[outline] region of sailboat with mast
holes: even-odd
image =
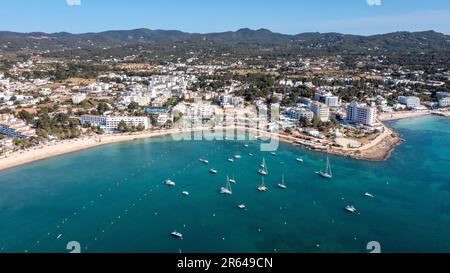
[[[264,157],[263,159],[260,170],[259,169],[259,174],[264,175],[264,176],[268,175],[268,172],[267,165]]]
[[[282,189],[287,189],[287,186],[285,185],[284,174],[283,174],[281,183],[278,184],[278,187]]]
[[[261,185],[258,187],[258,191],[263,192],[267,192],[268,190],[269,189],[265,186],[264,177],[262,177]]]
[[[234,175],[233,176],[230,180],[229,178],[229,182],[233,184],[234,184],[238,183],[237,182]]]
[[[324,178],[328,179],[332,179],[333,176],[332,173],[330,161],[328,156],[327,159],[326,167],[325,171],[323,170],[322,170],[316,173],[319,175]]]
[[[227,175],[227,180],[226,187],[222,187],[220,190],[220,193],[223,194],[232,195],[232,193],[230,181],[229,177]]]

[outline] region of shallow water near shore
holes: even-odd
[[[424,117],[388,122],[401,133],[406,142],[395,150],[391,158],[384,162],[366,162],[330,155],[334,180],[324,180],[314,173],[325,167],[326,156],[282,143],[276,156],[260,152],[260,143],[255,141],[173,141],[170,136],[109,145],[46,160],[0,172],[0,252],[70,252],[65,247],[70,240],[80,242],[82,252],[270,252],[368,252],[365,247],[369,241],[379,241],[383,252],[450,252],[450,167],[450,119],[435,117]],[[263,157],[267,160],[269,174],[264,181],[270,190],[266,194],[256,191],[262,179],[257,172]],[[233,195],[225,196],[219,194],[220,187],[225,186],[227,174],[237,180],[237,185],[232,185]],[[354,205],[360,214],[347,214],[343,209],[347,205]],[[282,190],[277,187],[283,173],[288,190]],[[170,189],[162,183],[169,178],[176,182],[176,187]],[[184,235],[182,240],[170,237],[170,233],[176,230]],[[243,156],[232,164],[226,160],[235,155]],[[216,176],[208,173],[212,167],[220,172]],[[209,160],[209,166],[199,162],[200,157]],[[248,210],[240,210],[237,206],[244,203]],[[305,159],[303,164],[296,161],[297,156]],[[374,198],[364,197],[365,192],[373,194]],[[189,196],[182,195],[182,191],[189,191]]]

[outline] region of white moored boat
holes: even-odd
[[[209,161],[204,159],[199,159],[199,161],[205,164],[209,164]]]
[[[216,174],[219,172],[217,170],[213,169],[212,168],[209,172],[212,174]]]
[[[259,174],[264,175],[268,175],[268,171],[266,163],[265,158],[263,158],[263,161],[261,165],[261,169],[259,170]]]
[[[281,183],[278,184],[278,187],[282,189],[287,189],[287,185],[286,187],[284,180],[284,176],[283,174]]]
[[[317,172],[317,174],[324,178],[328,179],[332,179],[333,175],[332,177],[332,173],[330,161],[328,156],[327,159],[326,169],[325,171],[321,170],[322,171]]]
[[[223,194],[232,195],[232,193],[230,181],[228,176],[227,179],[226,187],[222,187],[220,190],[220,193]]]
[[[353,206],[346,206],[344,209],[348,212],[352,213],[356,213],[357,211],[357,209]]]
[[[233,184],[236,184],[237,182],[235,178],[234,179],[234,175],[232,179],[229,179],[229,182]]]
[[[178,238],[183,238],[183,235],[180,233],[175,231],[171,233],[172,236]]]
[[[174,187],[176,185],[175,182],[169,179],[165,181],[165,184],[168,186]]]
[[[269,191],[268,190],[268,189],[265,185],[264,181],[264,177],[262,177],[262,181],[260,186],[258,187],[258,191],[263,192]]]

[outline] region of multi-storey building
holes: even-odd
[[[357,102],[353,102],[347,106],[347,120],[353,123],[361,124],[371,126],[375,124],[376,122],[376,110],[374,107],[370,107],[366,105],[360,104],[359,105]]]

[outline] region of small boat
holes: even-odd
[[[233,163],[235,160],[233,158],[229,158],[228,161],[228,162]]]
[[[245,204],[241,204],[237,206],[239,207],[237,208],[242,209],[246,209],[246,205]]]
[[[367,192],[364,194],[366,197],[374,198],[375,197],[371,194]]]
[[[324,171],[322,170],[318,172],[315,172],[322,177],[328,179],[332,179],[333,175],[332,177],[332,173],[330,161],[328,156],[327,159],[326,170]]]
[[[251,153],[249,153],[249,156],[253,157],[254,155]]]
[[[304,163],[304,160],[301,158],[296,158],[296,161],[302,163]]]
[[[240,155],[235,155],[234,158],[236,159],[240,159],[243,157]]]
[[[180,233],[175,231],[171,233],[172,236],[178,238],[183,238],[183,235]]]
[[[173,181],[169,179],[165,181],[165,184],[168,186],[174,187],[176,185],[174,181],[173,183]]]
[[[267,166],[265,160],[265,158],[263,158],[263,161],[261,165],[261,169],[259,170],[259,174],[263,175],[265,175],[263,176],[268,175],[268,171]]]
[[[236,184],[237,182],[234,177],[234,175],[232,179],[229,179],[229,182],[233,184]]]
[[[264,181],[264,177],[262,177],[262,181],[260,186],[258,187],[258,191],[263,192],[269,191],[268,190],[268,189],[265,185]]]
[[[245,148],[249,148],[249,145],[248,144],[244,144],[243,147]]]
[[[217,170],[213,169],[212,168],[209,172],[212,174],[216,174],[219,172]]]
[[[275,156],[278,155],[274,152],[272,152],[271,155]]]
[[[199,161],[205,164],[209,164],[209,161],[204,159],[199,159]]]
[[[223,194],[232,195],[231,185],[230,182],[229,177],[227,177],[227,182],[226,187],[222,187],[220,190],[220,193]]]
[[[356,213],[357,211],[357,209],[353,206],[346,206],[344,209],[348,212],[352,213]]]
[[[59,234],[57,237],[58,241],[62,236],[62,234]]]
[[[278,187],[282,189],[287,189],[287,185],[286,187],[284,180],[284,176],[283,174],[281,183],[278,184]]]
[[[183,191],[182,194],[186,196],[189,196],[191,194],[189,192],[185,191]]]

